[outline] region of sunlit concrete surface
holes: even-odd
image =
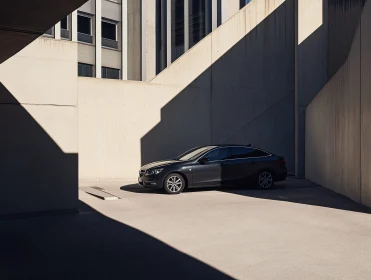
[[[65,215],[4,222],[0,223],[0,239],[4,241],[0,243],[0,268],[3,279],[194,279],[368,279],[371,274],[371,215],[349,200],[305,181],[291,179],[268,191],[241,188],[235,189],[206,189],[188,191],[180,195],[170,196],[123,182],[82,182],[81,186],[99,186],[122,199],[113,201],[104,201],[80,191],[80,213],[76,215]]]

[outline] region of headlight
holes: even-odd
[[[145,175],[154,175],[155,174],[156,175],[160,173],[163,169],[157,169],[153,170],[148,170]]]

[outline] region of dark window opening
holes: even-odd
[[[157,74],[167,67],[167,0],[156,0],[156,72]]]
[[[102,78],[111,79],[120,79],[120,70],[118,69],[110,68],[106,67],[102,67]]]
[[[66,15],[63,19],[62,17],[61,24],[61,29],[69,30],[68,29],[68,18]]]
[[[87,34],[87,35],[91,35],[91,18],[87,16],[79,15],[78,16],[78,33]]]
[[[222,0],[217,0],[217,26],[219,27],[222,23],[222,11],[221,11],[222,9],[221,4],[222,6],[221,1]]]
[[[205,37],[205,1],[194,0],[190,0],[189,3],[189,46],[190,48],[197,44],[201,39]]]
[[[241,9],[248,4],[251,0],[240,0],[240,9]]]
[[[117,34],[116,30],[117,26],[115,23],[111,23],[104,21],[102,21],[102,37],[108,39],[116,41],[117,39]]]
[[[93,77],[93,65],[81,63],[78,63],[78,76],[83,77]]]
[[[181,56],[184,52],[184,0],[172,0],[171,6],[172,10],[171,21],[172,32],[171,37],[172,43],[171,41],[172,47],[172,62],[174,61]]]

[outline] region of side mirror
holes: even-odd
[[[199,162],[200,164],[204,164],[208,162],[210,160],[206,157],[204,157],[200,159]]]

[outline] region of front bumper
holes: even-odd
[[[144,186],[142,187],[157,188],[162,188],[162,179],[157,177],[158,176],[141,176],[143,177],[138,177],[138,181],[139,185]]]

